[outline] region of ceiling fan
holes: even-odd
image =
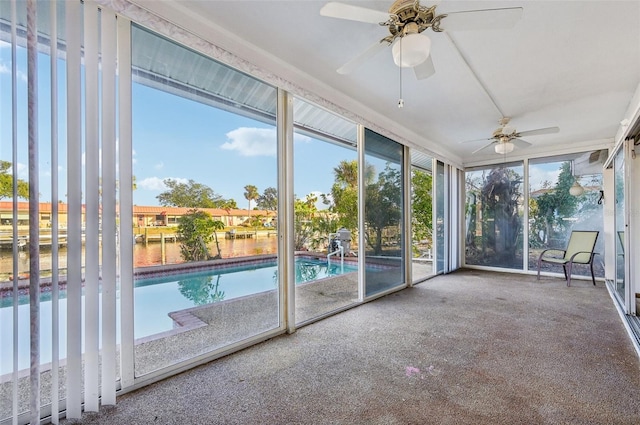
[[[543,128],[519,132],[514,128],[508,126],[511,118],[504,117],[499,121],[500,127],[495,130],[490,138],[477,139],[463,142],[461,143],[469,143],[481,141],[489,141],[489,143],[472,152],[472,155],[490,146],[494,146],[495,152],[499,154],[506,154],[512,152],[516,146],[524,148],[532,144],[520,138],[523,137],[559,133],[559,127],[553,127]]]
[[[390,35],[386,36],[346,63],[336,71],[341,74],[348,74],[379,52],[393,44],[392,51],[394,62],[401,67],[412,67],[418,80],[428,78],[436,72],[430,54],[431,40],[423,32],[430,28],[435,32],[465,30],[511,28],[522,15],[522,7],[515,7],[453,12],[437,16],[435,5],[430,7],[421,6],[419,0],[396,0],[386,12],[338,2],[330,2],[321,7],[320,14],[323,16],[377,24],[388,27]]]

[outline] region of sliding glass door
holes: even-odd
[[[624,148],[621,148],[614,158],[614,208],[616,260],[615,265],[615,290],[620,299],[624,301],[626,294],[626,284],[625,247],[625,231],[626,227],[625,216],[625,178]]]
[[[529,177],[528,226],[529,231],[528,242],[529,253],[528,258],[528,269],[536,272],[539,255],[546,249],[565,249],[572,230],[600,231],[595,251],[599,253],[594,262],[594,273],[596,277],[604,277],[603,265],[605,240],[603,229],[602,168],[601,156],[606,157],[606,151],[585,152],[530,160],[528,169]],[[590,276],[590,266],[575,266],[572,271],[573,275]],[[563,267],[544,262],[541,266],[543,271],[563,273]]]
[[[357,125],[300,98],[294,98],[293,107],[294,129],[294,224],[295,320],[297,325],[309,321],[358,302],[358,180]]]
[[[434,265],[433,265],[435,242],[433,227],[433,158],[412,149],[411,154],[411,231],[412,239],[411,266],[413,282],[418,282],[434,274]]]
[[[277,272],[278,250],[277,224],[278,168],[275,112],[277,101],[276,89],[143,28],[134,25],[132,32],[133,110],[133,148],[135,187],[133,193],[135,286],[134,291],[135,377],[189,360],[278,328],[280,324],[279,278]]]
[[[366,128],[365,139],[364,186],[365,206],[364,216],[365,264],[365,295],[369,296],[405,284],[404,267],[404,214],[403,201],[404,197],[403,176],[403,146]]]

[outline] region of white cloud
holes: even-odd
[[[169,179],[179,181],[177,182],[186,184],[190,180],[183,178],[179,178],[167,177],[163,178],[157,177],[149,177],[137,182],[137,188],[155,191],[163,191],[167,189],[164,183],[164,180]]]
[[[221,149],[237,151],[242,156],[276,156],[277,148],[277,134],[275,128],[255,128],[241,127],[227,133],[226,137],[230,140],[221,145]],[[294,143],[300,142],[307,143],[312,140],[310,137],[296,133],[294,136]]]
[[[17,170],[18,178],[23,180],[27,180],[29,175],[28,167],[27,165],[22,163],[18,163],[17,166]],[[11,173],[12,171],[13,170],[9,171]]]
[[[0,74],[4,74],[11,75],[12,70],[10,66],[9,66],[4,63],[0,63]],[[23,72],[19,70],[17,70],[17,78],[23,82],[27,82],[27,75]]]
[[[253,128],[241,127],[227,133],[226,137],[230,140],[221,145],[221,149],[236,151],[242,156],[276,156],[276,128]]]
[[[164,163],[165,162],[161,161],[155,165],[154,166],[155,169],[159,170],[164,168]]]
[[[22,163],[18,163],[17,166],[17,171],[18,179],[23,180],[28,180],[29,175],[28,171],[28,167],[27,165]],[[13,167],[11,166],[6,170],[6,174],[11,175],[13,174]]]

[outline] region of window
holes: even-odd
[[[467,265],[475,265],[517,269],[523,269],[523,250],[522,246],[524,202],[523,189],[523,164],[505,164],[490,168],[473,170],[466,173],[465,238],[466,246],[465,261]]]
[[[294,205],[295,223],[294,230],[296,290],[296,322],[301,323],[354,303],[358,301],[358,160],[356,148],[356,125],[344,119],[299,98],[294,98]]]
[[[435,256],[435,240],[433,232],[433,175],[432,171],[433,165],[433,158],[413,150],[411,151],[412,173],[411,184],[412,216],[412,278],[414,283],[434,274],[433,260]]]
[[[600,231],[596,247],[601,256],[594,261],[594,272],[596,276],[604,277],[604,270],[601,261],[604,257],[603,208],[600,198],[602,187],[602,164],[599,151],[532,160],[529,161],[529,201],[528,210],[529,242],[529,270],[537,270],[537,260],[542,251],[549,248],[565,249],[572,230],[596,230]],[[563,273],[562,267],[543,262],[543,270]],[[590,276],[589,268],[576,266],[571,274]],[[580,188],[577,192],[571,188],[577,183]]]
[[[136,278],[134,293],[135,375],[139,376],[213,351],[280,327],[279,280],[275,270],[277,262],[277,239],[262,224],[263,220],[277,216],[277,210],[258,205],[258,201],[268,188],[277,188],[276,128],[275,123],[276,89],[135,25],[132,30],[132,112],[134,171],[136,185],[133,195],[136,208],[152,212],[133,229],[138,235],[133,253],[137,271],[145,271]],[[235,267],[223,266],[219,259],[236,258]],[[164,272],[166,265],[172,265],[171,276]],[[223,215],[232,219],[219,220]]]
[[[403,146],[366,128],[365,133],[365,163],[364,167],[365,193],[364,229],[365,251],[365,294],[369,296],[402,285],[405,279],[404,272],[404,216],[403,199],[404,195],[403,174]]]

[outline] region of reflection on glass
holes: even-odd
[[[195,305],[202,305],[216,302],[224,300],[225,296],[224,291],[219,291],[220,279],[221,275],[216,275],[214,283],[214,276],[203,276],[195,277],[178,281],[179,292],[187,299],[193,301]]]
[[[298,324],[354,303],[358,301],[357,259],[358,243],[358,169],[356,145],[356,125],[299,98],[294,98],[294,215],[294,241],[296,254],[296,267],[295,316]]]
[[[275,113],[276,97],[275,89],[135,25],[132,29],[132,109],[134,172],[134,216],[136,289],[134,295],[136,340],[135,351],[135,371],[137,376],[204,354],[279,327],[278,286],[271,271],[255,271],[221,277],[220,260],[233,257],[237,266],[244,267],[258,255],[273,254],[267,259],[275,261],[277,252],[276,222],[277,212],[277,173]],[[141,280],[165,275],[168,271],[181,273],[180,279],[170,284],[139,285]],[[149,322],[162,323],[168,321],[168,326],[141,331]],[[197,275],[203,268],[217,272],[207,276]]]
[[[537,261],[541,252],[546,249],[565,249],[572,230],[596,230],[600,232],[595,251],[602,255],[604,247],[602,205],[598,203],[602,186],[602,173],[598,171],[601,167],[593,167],[587,170],[581,170],[576,168],[581,158],[589,154],[573,154],[571,158],[535,160],[529,163],[529,270],[537,270]],[[572,269],[572,274],[590,276],[589,266],[578,266]],[[563,273],[562,267],[548,263],[542,263],[542,270]],[[600,277],[605,276],[601,260],[594,262],[594,275]],[[576,180],[585,191],[578,196],[571,195],[570,189]]]
[[[444,272],[445,264],[445,213],[445,170],[444,163],[438,161],[436,167],[436,216],[435,231],[436,229],[436,245],[437,249],[436,256],[437,262],[436,271],[439,273]]]
[[[365,276],[366,296],[395,287],[404,283],[403,253],[403,201],[402,166],[403,150],[402,145],[366,129],[365,134],[365,230],[365,261],[366,265]]]
[[[625,287],[626,283],[625,274],[625,252],[624,248],[625,214],[625,186],[624,175],[625,171],[624,158],[624,151],[620,148],[614,159],[614,191],[615,203],[615,225],[617,237],[616,240],[616,260],[615,283],[615,288],[618,295],[624,300],[625,296]]]
[[[414,167],[412,171],[412,268],[412,279],[415,281],[420,280],[433,274],[433,218],[432,195],[432,175],[430,172]]]
[[[517,269],[522,269],[523,265],[522,246],[522,226],[523,200],[522,191],[523,165],[505,165],[492,168],[466,172],[466,249],[465,259],[467,264]]]

